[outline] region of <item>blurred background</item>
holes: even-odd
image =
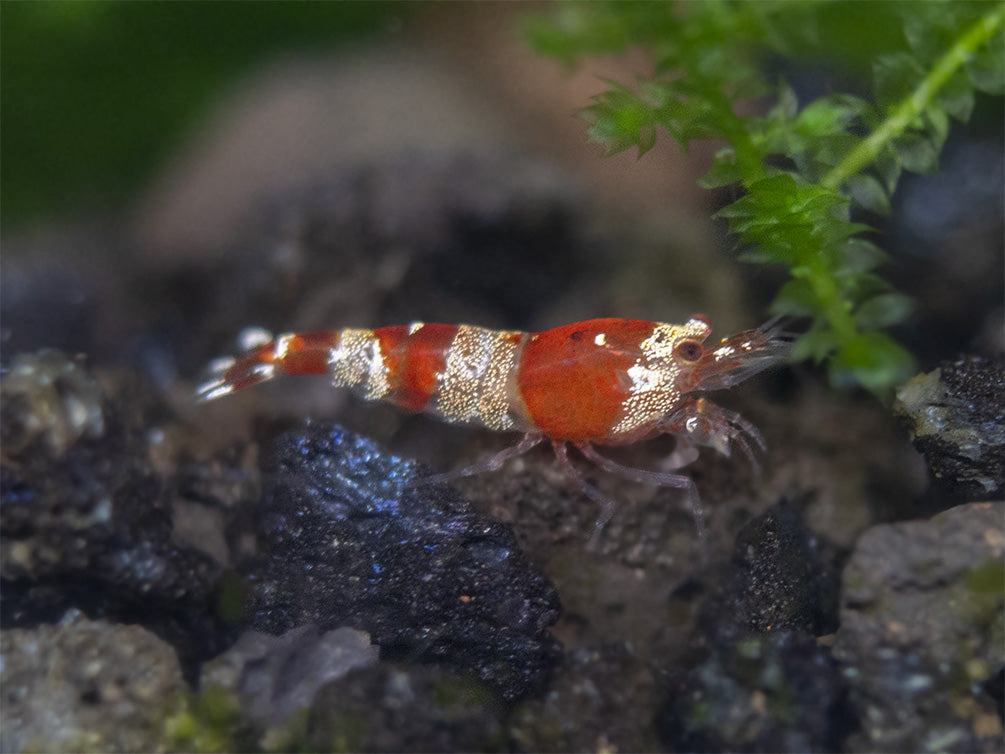
[[[3,218],[8,227],[19,228],[69,210],[104,209],[123,204],[147,183],[168,156],[203,126],[223,94],[252,71],[287,55],[328,51],[386,33],[400,11],[396,6],[376,3],[319,3],[295,7],[265,3],[238,8],[226,3],[141,4],[52,2],[4,4],[0,10],[3,26],[4,135],[2,149],[4,181],[2,197]]]
[[[535,55],[520,35],[521,18],[545,8],[535,4],[417,4],[389,2],[284,4],[47,2],[3,4],[2,216],[4,232],[23,231],[66,216],[87,217],[125,207],[136,209],[166,235],[177,230],[161,227],[172,222],[190,226],[191,217],[166,218],[172,208],[231,213],[253,193],[324,173],[341,159],[363,159],[393,150],[498,146],[501,141],[536,151],[580,170],[589,184],[615,183],[610,199],[665,205],[669,188],[682,192],[676,207],[703,202],[675,148],[662,138],[656,152],[640,162],[629,153],[601,161],[599,146],[585,144],[585,124],[573,116],[609,75],[629,79],[647,68],[645,60],[600,60],[573,70]],[[207,192],[185,199],[177,195],[182,180]],[[700,170],[706,156],[701,150],[688,161]]]

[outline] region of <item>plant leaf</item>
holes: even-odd
[[[892,107],[911,94],[926,74],[914,56],[906,52],[898,52],[879,56],[874,60],[873,69],[874,90],[877,104],[884,109]]]
[[[834,332],[825,326],[817,325],[799,337],[793,345],[791,356],[793,361],[799,361],[810,359],[817,363],[823,362],[838,346],[838,340]]]
[[[885,190],[879,181],[872,176],[864,173],[860,173],[851,177],[845,182],[845,187],[852,201],[861,207],[877,214],[885,216],[890,213],[890,202]]]
[[[710,189],[733,184],[740,182],[742,178],[742,173],[736,162],[735,152],[730,148],[725,148],[718,151],[714,158],[712,167],[698,179],[699,187]]]
[[[892,385],[901,384],[917,371],[917,365],[910,353],[884,333],[872,331],[858,334],[850,340],[840,344],[830,364],[829,374],[834,385],[848,388],[859,384],[882,398],[887,397]]]
[[[900,293],[890,292],[878,295],[865,301],[855,312],[855,320],[858,327],[864,330],[874,330],[888,327],[901,321],[907,317],[915,307],[911,298]]]

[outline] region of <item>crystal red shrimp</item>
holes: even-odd
[[[686,489],[700,535],[703,525],[695,484],[686,475],[627,468],[599,454],[594,445],[625,445],[666,433],[678,437],[675,469],[696,458],[695,445],[707,445],[728,456],[734,443],[753,460],[751,443],[764,448],[757,428],[737,414],[721,408],[696,393],[730,387],[786,357],[790,339],[771,324],[724,338],[715,348],[703,345],[712,328],[707,317],[698,313],[681,324],[611,318],[587,320],[534,333],[492,330],[474,326],[416,322],[405,326],[283,334],[274,338],[264,330],[250,329],[242,333],[243,356],[215,360],[210,366],[213,376],[196,391],[200,399],[214,399],[284,374],[326,374],[335,386],[347,388],[367,400],[385,401],[407,410],[424,412],[447,422],[473,424],[492,430],[522,432],[525,437],[516,445],[459,472],[431,477],[438,480],[495,469],[546,439],[550,441],[561,466],[602,509],[596,532],[610,519],[616,503],[585,481],[566,455],[569,443],[603,469],[639,482]]]

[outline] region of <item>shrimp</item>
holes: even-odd
[[[712,329],[708,317],[697,313],[681,324],[614,318],[592,319],[533,333],[459,325],[416,322],[410,325],[283,334],[276,337],[255,327],[244,331],[240,339],[244,353],[236,358],[220,358],[210,364],[211,378],[197,389],[198,398],[212,400],[285,374],[322,374],[366,400],[387,402],[409,411],[427,413],[446,422],[477,425],[491,430],[523,433],[522,441],[476,464],[455,472],[427,477],[426,482],[490,471],[548,439],[562,468],[601,509],[593,540],[615,512],[616,503],[586,481],[568,457],[569,444],[601,468],[636,482],[685,489],[700,537],[704,540],[704,523],[696,487],[688,475],[626,467],[604,456],[594,447],[626,445],[667,433],[679,439],[671,472],[695,460],[698,446],[709,446],[727,457],[736,445],[755,463],[752,445],[764,449],[762,437],[750,421],[703,398],[702,393],[731,387],[787,357],[791,338],[770,324],[726,337],[715,347],[703,345]]]

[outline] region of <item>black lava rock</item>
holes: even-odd
[[[952,486],[951,499],[972,501],[1000,499],[1005,482],[1005,366],[971,355],[954,362],[943,363],[939,369],[916,377],[899,389],[894,409],[910,422],[915,447],[924,455],[935,477]]]
[[[228,629],[216,611],[216,586],[222,570],[209,556],[173,542],[171,506],[166,487],[151,460],[151,413],[157,413],[158,400],[137,386],[111,396],[82,364],[53,350],[15,356],[0,377],[4,450],[0,467],[0,573],[3,591],[2,626],[28,627],[57,620],[72,606],[92,617],[142,624],[175,645],[184,661],[208,657],[222,649]]]
[[[837,627],[839,577],[830,557],[821,552],[822,544],[805,525],[795,504],[783,499],[762,515],[750,521],[738,534],[733,557],[732,606],[737,620],[745,629],[758,632],[775,630],[804,631],[816,636],[833,632]]]
[[[853,721],[847,701],[847,686],[828,648],[814,638],[833,631],[837,625],[838,579],[833,557],[803,522],[798,506],[785,498],[763,514],[751,520],[737,536],[729,574],[722,592],[709,602],[698,621],[701,629],[691,641],[700,657],[688,671],[670,671],[667,702],[656,723],[664,745],[675,751],[739,751],[762,752],[837,750]]]
[[[672,686],[670,700],[658,723],[665,745],[672,751],[810,752],[839,750],[839,744],[849,725],[845,687],[830,652],[809,636],[785,632],[771,632],[717,645],[709,657]]]
[[[325,629],[348,626],[368,631],[386,659],[417,659],[440,662],[475,674],[509,700],[539,689],[560,654],[558,642],[546,630],[559,617],[560,607],[556,591],[519,550],[511,530],[504,524],[475,514],[458,494],[445,486],[417,484],[423,474],[418,464],[389,455],[375,443],[336,426],[317,424],[279,437],[267,468],[260,532],[265,554],[250,576],[250,616],[254,628],[276,634],[311,622]]]

